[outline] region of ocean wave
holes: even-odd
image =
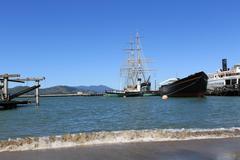
[[[228,128],[206,129],[164,129],[142,130],[129,130],[125,131],[97,132],[84,133],[74,134],[68,134],[59,136],[37,137],[31,137],[12,139],[4,140],[0,141],[0,152],[7,151],[17,151],[32,150],[45,149],[58,148],[71,147],[85,145],[109,144],[120,143],[142,142],[163,141],[189,140],[196,139],[204,139],[221,138],[240,137],[240,128],[233,127],[235,128]]]

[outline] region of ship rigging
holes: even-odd
[[[128,57],[127,60],[125,67],[121,68],[121,75],[125,80],[124,92],[125,91],[133,91],[142,92],[149,91],[151,86],[150,79],[150,75],[146,72],[151,71],[146,69],[146,63],[150,62],[148,60],[144,58],[142,51],[140,40],[140,36],[138,32],[136,35],[135,45],[134,47],[134,43],[131,39],[130,42],[130,48],[128,49],[126,49]]]
[[[150,76],[148,72],[152,70],[146,69],[146,64],[150,62],[148,59],[144,58],[143,53],[143,51],[141,47],[140,37],[139,33],[136,33],[135,43],[131,38],[130,41],[129,45],[130,44],[129,48],[125,50],[127,53],[127,61],[126,61],[124,66],[120,69],[120,74],[123,79],[124,83],[124,86],[122,90],[118,91],[114,90],[115,91],[106,91],[106,95],[111,96],[127,97],[138,96],[143,96],[144,94],[148,94],[152,92],[150,91],[151,87]]]

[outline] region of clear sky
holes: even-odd
[[[168,78],[177,76],[182,77],[195,72],[202,70],[206,72],[214,72],[220,67],[222,58],[227,58],[230,66],[240,62],[240,0],[84,0],[0,0],[0,73],[19,73],[25,76],[44,76],[48,79],[43,83],[44,87],[62,84],[74,86],[83,85],[96,85],[103,84],[115,88],[119,88],[120,78],[119,70],[126,56],[123,49],[127,47],[130,35],[138,31],[143,37],[142,41],[145,57],[151,58],[153,61],[149,68],[157,69],[152,74],[152,80],[159,82]]]

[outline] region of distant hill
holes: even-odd
[[[54,94],[73,94],[78,92],[89,93],[104,93],[106,89],[107,90],[112,90],[112,88],[102,85],[84,86],[79,86],[73,87],[69,86],[59,85],[60,86],[55,86],[47,88],[40,89],[40,93],[41,95]],[[28,88],[28,86],[19,86],[9,89],[10,94],[15,93],[21,90]],[[34,94],[33,90],[32,92],[29,92],[28,95],[33,94]]]
[[[44,95],[49,94],[70,94],[77,93],[78,91],[78,89],[74,87],[66,86],[56,86],[48,88],[40,89],[40,94]]]
[[[80,91],[84,91],[82,92],[87,91],[97,93],[103,93],[107,90],[111,90],[113,89],[104,85],[93,85],[91,86],[81,86],[75,87]]]

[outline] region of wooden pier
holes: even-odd
[[[19,105],[25,105],[33,102],[25,100],[23,101],[15,100],[15,98],[19,98],[18,97],[34,90],[35,90],[35,94],[36,102],[35,100],[37,107],[39,104],[39,95],[40,81],[44,80],[45,78],[46,77],[36,78],[20,78],[20,75],[18,74],[4,74],[0,75],[0,110],[6,109],[10,109],[15,108]],[[33,86],[22,90],[16,93],[10,94],[9,93],[9,82],[24,83],[27,81],[33,81],[36,83]]]
[[[214,90],[208,90],[206,94],[206,95],[211,96],[240,96],[240,85],[229,85],[227,86],[215,88]]]
[[[0,110],[12,109],[17,107],[19,105],[24,105],[29,104],[32,102],[30,101],[0,101]]]

